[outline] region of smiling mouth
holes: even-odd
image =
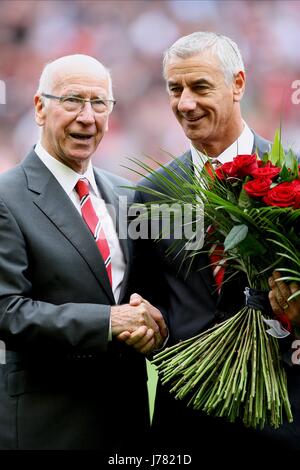
[[[71,133],[68,135],[74,139],[83,141],[87,141],[93,137],[92,135],[77,133]]]
[[[200,120],[206,116],[207,115],[201,115],[203,116],[190,117],[184,116],[184,119],[188,122],[195,122]]]

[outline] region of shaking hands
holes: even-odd
[[[125,305],[115,306],[111,307],[111,321],[112,335],[116,337],[119,341],[123,341],[128,345],[133,347],[140,352],[144,354],[150,354],[152,351],[160,348],[167,337],[168,331],[162,315],[159,310],[137,294],[132,294],[130,298],[130,303]]]

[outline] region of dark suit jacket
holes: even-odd
[[[225,284],[220,296],[215,292],[215,283],[207,254],[197,255],[189,272],[187,261],[182,264],[183,255],[176,251],[167,256],[166,252],[174,241],[165,239],[159,241],[143,240],[139,242],[138,257],[143,274],[144,286],[144,294],[153,303],[160,307],[166,318],[170,335],[170,345],[193,336],[236,313],[244,304],[245,279],[238,277]],[[226,445],[235,441],[237,445],[251,444],[258,447],[271,439],[273,443],[278,441],[284,447],[300,449],[300,371],[296,366],[288,371],[289,388],[295,420],[293,424],[284,426],[278,431],[266,428],[263,432],[248,430],[240,424],[230,424],[221,419],[212,418],[187,408],[186,404],[175,400],[159,382],[157,394],[153,426],[153,432],[155,439],[155,447],[170,448],[174,450],[181,448],[186,449],[191,448],[197,453],[200,440],[206,450],[217,445]],[[257,149],[260,156],[268,150],[269,142],[255,134],[253,153]],[[192,168],[191,152],[188,152],[178,159],[185,166]],[[141,192],[136,196],[139,202],[150,201],[154,196]],[[170,163],[169,167],[183,174],[177,159]],[[144,186],[156,187],[151,178],[139,183]],[[159,170],[169,179],[168,171],[163,168]],[[176,427],[171,423],[176,415]],[[147,271],[148,279],[144,279]]]
[[[108,341],[110,306],[115,303],[103,261],[91,234],[82,218],[55,178],[32,150],[20,166],[0,175],[0,339],[5,342],[7,350],[7,364],[0,367],[0,449],[94,449],[106,451],[117,450],[143,436],[148,424],[148,408],[145,365],[144,358],[127,346]],[[133,192],[119,188],[127,181],[108,173],[94,169],[97,184],[106,202],[116,209],[118,231],[118,195],[132,196]],[[124,303],[131,292],[129,281],[132,269],[132,248],[124,238],[121,244],[127,264],[119,303]]]

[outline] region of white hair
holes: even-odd
[[[163,62],[163,71],[165,79],[166,77],[166,68],[171,58],[175,56],[182,58],[187,58],[202,52],[205,50],[210,50],[219,59],[221,67],[223,71],[226,83],[229,85],[232,81],[235,75],[240,71],[245,71],[245,69],[241,53],[236,43],[226,36],[211,32],[195,32],[191,34],[180,38],[165,52]]]
[[[64,56],[46,64],[40,76],[37,94],[40,95],[43,93],[51,94],[53,90],[59,72],[63,70],[73,70],[78,73],[78,71],[85,71],[90,72],[96,76],[108,78],[109,94],[109,99],[113,99],[112,84],[111,76],[109,70],[100,62],[91,56],[80,54],[73,54],[75,55]]]

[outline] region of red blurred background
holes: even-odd
[[[0,78],[6,85],[6,104],[0,103],[0,172],[15,165],[24,157],[38,138],[38,130],[33,119],[33,96],[36,90],[39,76],[45,63],[60,56],[75,53],[85,53],[96,57],[111,70],[117,104],[110,119],[110,129],[97,150],[94,160],[97,165],[109,169],[130,179],[135,179],[135,175],[121,166],[131,165],[126,158],[150,155],[164,162],[170,159],[166,152],[178,155],[186,150],[188,143],[169,106],[161,69],[163,51],[181,36],[199,30],[215,31],[229,36],[238,43],[243,55],[247,73],[247,87],[242,106],[244,116],[249,125],[266,138],[272,139],[275,131],[282,121],[284,143],[300,152],[300,134],[299,130],[300,104],[292,104],[292,83],[300,78],[300,1],[267,1],[227,0],[211,1],[151,0],[73,1],[1,0],[0,8]]]

